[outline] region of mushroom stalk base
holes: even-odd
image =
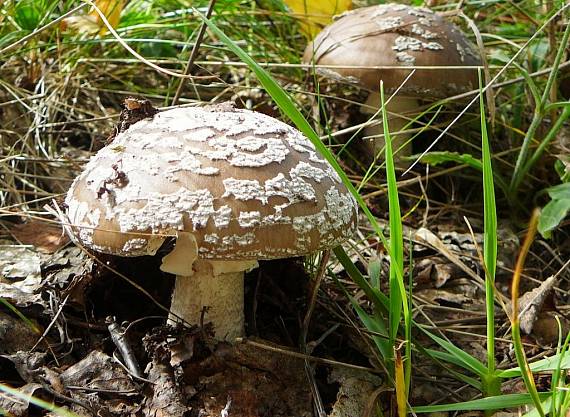
[[[412,98],[395,96],[386,106],[388,121],[392,142],[392,149],[394,153],[394,159],[397,167],[403,168],[407,167],[408,163],[401,160],[402,157],[411,155],[411,140],[412,134],[408,132],[403,132],[399,133],[410,121],[398,114],[405,114],[409,117],[414,117],[419,106],[418,100]],[[380,123],[376,125],[367,127],[364,131],[365,136],[369,137],[366,145],[369,153],[376,157],[379,151],[383,151],[385,146],[384,129],[381,113],[379,115]],[[367,114],[375,114],[381,106],[380,93],[371,93],[366,102],[366,106],[361,107],[361,112]],[[380,155],[379,160],[386,159]]]
[[[191,324],[200,325],[204,307],[203,323],[212,322],[216,339],[221,340],[232,341],[236,338],[244,335],[244,315],[243,311],[244,299],[244,271],[220,273],[215,276],[213,264],[204,260],[196,260],[193,265],[194,272],[192,276],[183,276],[177,275],[172,300],[169,322],[173,323],[179,321],[178,316]]]

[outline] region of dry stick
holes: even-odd
[[[505,65],[481,90],[481,92],[486,92],[503,74],[522,53],[535,39],[553,20],[563,13],[566,9],[570,7],[570,3],[567,3],[544,23],[522,46]],[[479,98],[479,96],[475,96],[464,108],[447,126],[416,160],[410,166],[402,175],[403,176],[410,172],[419,162],[439,141],[447,132],[467,111]]]
[[[105,319],[108,326],[108,330],[111,336],[112,341],[113,341],[122,357],[125,364],[131,372],[138,377],[142,377],[142,373],[139,366],[131,346],[126,336],[126,331],[122,326],[118,324],[115,317],[110,316]]]
[[[194,67],[194,62],[197,56],[207,25],[205,21],[203,21],[200,27],[198,35],[193,47],[187,64],[184,73],[185,76],[190,74],[191,71]],[[181,95],[184,81],[184,79],[180,79],[175,95],[171,103],[172,106],[176,105]],[[216,2],[216,0],[210,0],[207,11],[206,16],[207,19],[210,19]]]
[[[237,338],[235,343],[242,343],[254,347],[296,358],[303,359],[314,362],[351,369],[373,373],[373,374],[388,373],[385,369],[382,371],[374,368],[342,362],[320,357],[313,356],[294,351],[287,347],[283,346],[266,344],[259,341],[255,341],[242,338]]]

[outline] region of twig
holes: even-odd
[[[117,323],[115,318],[109,315],[106,320],[111,338],[119,351],[126,365],[131,372],[138,377],[142,377],[142,373],[131,347],[126,337],[125,330],[122,326]]]
[[[229,395],[227,401],[227,402],[224,408],[222,409],[220,413],[220,417],[229,417],[229,411],[231,407],[232,403],[232,399]]]
[[[294,351],[284,347],[265,344],[258,341],[249,340],[241,338],[237,338],[235,343],[243,343],[251,346],[297,358],[304,359],[315,362],[334,366],[338,366],[351,369],[369,372],[376,374],[382,373],[380,370],[375,368],[357,365],[309,355]]]
[[[43,333],[38,340],[30,350],[30,351],[34,351],[38,345],[42,342],[49,332],[57,320],[66,304],[69,297],[69,295],[65,297],[65,298],[58,309],[58,310],[49,324]]]
[[[204,20],[201,25],[198,33],[197,38],[194,44],[187,64],[183,74],[185,76],[189,75],[194,66],[194,62],[197,56],[198,51],[202,42],[203,38],[207,25]],[[176,92],[171,104],[173,106],[177,104],[181,95],[184,82],[184,79],[180,79]],[[217,0],[210,0],[207,12],[205,17],[209,19],[211,17],[216,1]]]

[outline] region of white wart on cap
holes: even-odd
[[[332,167],[316,152],[314,147],[300,132],[268,116],[246,110],[236,110],[230,104],[200,108],[180,108],[161,112],[132,126],[94,156],[70,188],[66,199],[70,235],[79,243],[94,250],[124,256],[153,255],[167,236],[185,235],[185,247],[196,248],[197,253],[186,257],[191,263],[181,268],[162,267],[180,275],[192,275],[197,267],[191,265],[195,258],[213,261],[206,267],[216,271],[228,270],[216,262],[269,259],[304,255],[322,249],[336,246],[352,235],[356,227],[357,209],[355,202]],[[246,262],[242,270],[250,268],[256,263]]]

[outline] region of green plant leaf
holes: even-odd
[[[480,160],[476,158],[469,154],[460,154],[456,152],[440,151],[435,151],[427,153],[421,157],[421,162],[432,165],[436,165],[449,162],[453,162],[461,164],[465,164],[472,168],[482,172],[482,164]]]
[[[465,367],[463,362],[459,360],[454,356],[446,352],[443,352],[430,349],[425,349],[418,345],[416,345],[417,349],[422,353],[427,356],[432,358],[438,365],[444,368],[454,377],[458,380],[468,384],[480,391],[482,391],[483,384],[478,380],[474,378],[468,376],[456,371],[450,367],[446,366],[446,364],[454,364],[465,369],[471,370],[469,368]]]
[[[339,246],[333,250],[337,258],[341,263],[350,277],[364,292],[368,298],[373,304],[376,310],[387,316],[389,307],[389,300],[379,289],[372,287],[352,262],[342,247]]]
[[[450,342],[433,334],[421,326],[417,326],[427,335],[439,345],[457,359],[455,363],[465,368],[482,377],[487,375],[487,369],[483,363],[482,363],[473,356],[465,352]]]
[[[570,199],[570,183],[562,183],[564,184],[560,184],[547,188],[546,190],[548,194],[553,200],[560,199]]]
[[[380,335],[372,335],[372,339],[383,357],[386,361],[392,360],[393,354],[392,345],[389,340],[387,329],[380,317],[375,317],[368,315],[353,297],[349,296],[351,302],[364,326],[371,332],[377,333]]]
[[[16,3],[13,15],[14,20],[21,29],[32,31],[38,27],[48,10],[48,2],[45,0],[18,0]]]
[[[570,369],[570,357],[567,353],[563,357],[561,363],[559,363],[560,359],[560,355],[558,354],[529,364],[530,370],[534,373],[542,372],[555,371],[559,365],[561,369]],[[518,377],[522,374],[519,367],[515,367],[507,370],[498,371],[496,376],[503,378],[509,378]]]
[[[449,411],[462,411],[485,410],[505,409],[506,408],[516,407],[532,403],[532,397],[528,394],[506,394],[508,395],[493,396],[470,401],[452,404],[447,404],[428,406],[413,407],[413,411],[416,413],[423,413]],[[547,392],[539,394],[541,399],[546,400],[552,393]]]
[[[497,213],[491,153],[487,129],[481,74],[479,70],[479,77],[480,91],[479,95],[482,151],[484,220],[483,254],[485,269],[486,326],[487,344],[487,372],[483,379],[484,396],[492,396],[500,394],[500,384],[495,374],[495,321],[494,316],[495,294],[495,279],[497,259]]]
[[[556,228],[566,216],[570,208],[570,198],[566,198],[562,199],[555,199],[546,204],[542,210],[541,213],[538,225],[538,230],[544,238],[550,238],[552,230]]]

